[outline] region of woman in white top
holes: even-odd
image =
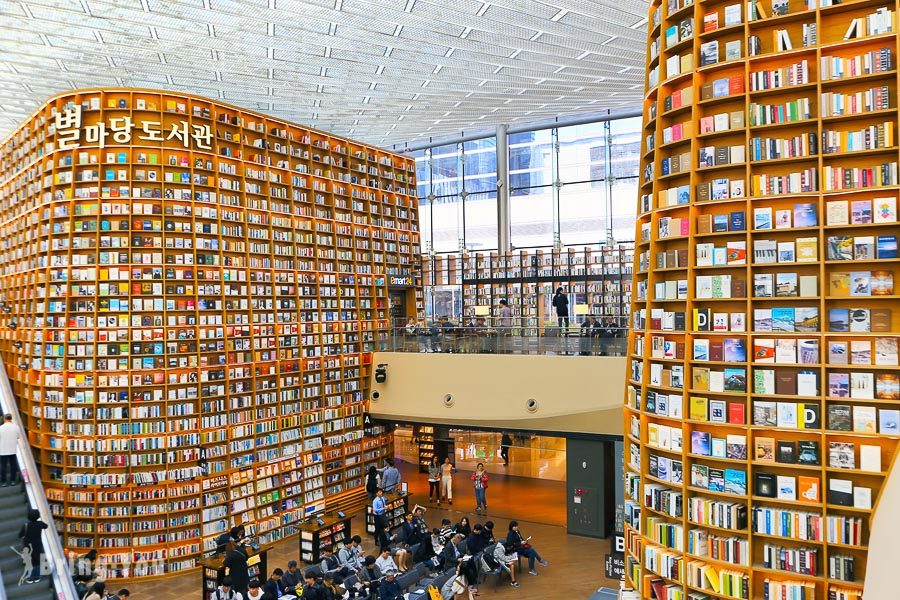
[[[446,457],[440,468],[441,476],[441,496],[447,499],[449,504],[452,505],[452,474],[455,468],[451,463],[450,458]],[[437,503],[440,504],[440,498]]]

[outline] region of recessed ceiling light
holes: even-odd
[[[476,13],[476,16],[480,17],[484,15],[489,7],[489,3],[485,2],[484,3],[479,9]]]
[[[473,29],[470,27],[465,27],[463,31],[460,35],[459,37],[463,39],[467,38]]]
[[[336,34],[337,28],[337,24],[333,22],[329,23],[329,28],[328,35],[333,36],[337,35]]]
[[[630,26],[629,27],[633,29],[637,29],[641,27],[647,23],[649,18],[645,17],[640,20],[634,24]]]
[[[369,86],[369,90],[375,90],[377,87],[377,82],[371,82]]]
[[[343,4],[343,0],[335,0],[334,10],[339,11],[343,10],[342,9]]]
[[[543,32],[541,31],[537,31],[530,39],[529,37],[530,41],[535,41],[539,39],[543,34]]]
[[[517,49],[511,53],[508,58],[510,59],[514,59],[516,58],[521,54],[522,50],[521,49]]]
[[[581,60],[592,54],[590,51],[585,51],[576,57],[576,60]]]
[[[425,80],[420,87],[425,88],[430,84],[430,80]]]
[[[364,96],[364,97],[362,101],[363,104],[369,104],[371,100],[371,96]]]
[[[569,13],[568,9],[560,9],[554,16],[549,19],[553,22],[557,22],[561,19],[566,15]]]
[[[393,37],[398,37],[400,36],[403,29],[403,25],[397,24],[393,33],[392,34]]]
[[[556,74],[559,73],[568,67],[566,66],[568,65],[564,65],[559,67],[552,73]]]
[[[435,75],[439,73],[442,70],[443,66],[443,65],[438,64],[434,69],[432,74]]]
[[[404,8],[404,11],[408,13],[412,12],[413,8],[415,4],[416,0],[407,0],[406,4]]]
[[[376,75],[380,75],[384,73],[385,67],[384,65],[379,65],[376,70]]]
[[[454,52],[455,52],[456,48],[452,47],[449,47],[444,56],[445,57],[451,57]]]

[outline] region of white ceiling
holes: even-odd
[[[641,97],[646,31],[646,0],[27,0],[0,0],[0,140],[51,94],[83,87],[124,86],[169,89],[200,94],[372,143],[384,145],[473,128],[632,105]]]

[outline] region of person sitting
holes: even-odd
[[[334,573],[325,573],[323,577],[322,583],[325,593],[326,598],[332,598],[336,600],[344,598],[346,591],[342,585],[336,583]],[[356,598],[356,591],[355,587],[349,594],[348,598]]]
[[[517,560],[511,544],[501,543],[494,544],[493,556],[495,561],[499,564],[501,569],[507,571],[510,575],[512,587],[519,587],[516,577],[516,568]]]
[[[106,596],[106,586],[104,582],[100,581],[96,581],[91,587],[89,592],[84,598],[84,600],[105,600]]]
[[[359,581],[363,586],[368,598],[372,598],[376,597],[383,576],[382,572],[376,563],[376,558],[370,555],[365,557],[362,568],[359,573]]]
[[[412,557],[413,564],[426,563],[431,563],[431,559],[435,556],[435,553],[429,536],[429,539],[419,542],[416,548],[415,553]]]
[[[257,579],[252,579],[248,585],[247,600],[270,600],[272,596],[269,596],[264,592],[260,583]]]
[[[376,559],[375,564],[382,573],[385,573],[389,571],[402,571],[398,566],[390,554],[390,548],[386,547],[382,548],[380,556]]]
[[[540,557],[536,550],[530,543],[530,537],[525,539],[519,530],[519,523],[514,520],[509,523],[509,532],[505,542],[512,546],[513,550],[517,553],[528,558],[529,566],[529,573],[532,575],[537,575],[535,568],[535,561],[539,562],[544,567],[550,565]]]
[[[233,590],[231,577],[225,576],[222,581],[221,585],[214,591],[210,597],[210,600],[243,600],[242,594]]]
[[[462,534],[455,534],[443,545],[441,553],[442,564],[445,569],[447,569],[457,564],[464,555],[459,546],[463,539]]]
[[[362,540],[359,535],[356,535],[346,541],[343,548],[339,552],[338,557],[342,565],[356,573],[362,566],[363,562],[364,553],[361,547]]]
[[[400,539],[410,546],[412,546],[422,541],[419,528],[414,520],[414,516],[412,512],[405,515],[405,520],[401,527],[400,535]]]
[[[444,518],[441,522],[440,533],[441,539],[445,542],[449,541],[453,536],[455,532],[453,528],[449,519]]]
[[[484,536],[484,528],[480,523],[476,523],[473,528],[471,533],[466,540],[466,549],[468,554],[474,555],[484,550],[487,544],[487,541]]]
[[[379,596],[380,600],[403,600],[404,596],[403,590],[397,582],[395,577],[397,572],[394,570],[390,570],[385,574],[385,578],[380,587],[379,592]]]
[[[320,567],[324,575],[330,573],[334,575],[334,579],[337,584],[341,584],[344,578],[350,575],[351,571],[346,567],[341,565],[339,558],[335,556],[332,548],[328,547],[323,549],[323,556]]]
[[[312,569],[308,569],[304,576],[306,582],[301,594],[302,600],[329,600],[322,581],[318,579],[316,574]]]
[[[454,531],[457,533],[462,534],[465,539],[470,535],[472,531],[470,523],[467,517],[463,516],[460,520],[454,527]]]
[[[434,551],[435,555],[440,555],[443,549],[445,542],[444,538],[441,536],[441,532],[439,528],[434,528],[431,533],[430,542]]]
[[[489,520],[484,523],[483,531],[482,534],[485,540],[485,546],[494,543],[496,540],[494,536],[494,522]]]
[[[303,577],[296,560],[290,560],[287,565],[287,569],[281,577],[281,582],[284,592],[287,594],[297,595],[298,591],[302,590],[303,582]]]
[[[278,568],[275,568],[272,573],[271,577],[263,584],[263,589],[264,593],[273,598],[278,599],[284,594],[284,589],[281,580],[284,573],[282,569]]]

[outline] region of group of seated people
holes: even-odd
[[[105,582],[98,578],[96,570],[98,558],[98,552],[95,548],[74,560],[72,566],[72,579],[79,600],[125,600],[132,595],[127,588],[122,588],[113,594],[113,588],[108,588]]]
[[[440,590],[445,600],[468,598],[470,593],[476,593],[481,573],[509,574],[512,587],[518,587],[517,573],[518,559],[521,555],[528,559],[529,572],[536,576],[535,564],[548,565],[520,532],[517,521],[510,522],[506,538],[496,539],[493,521],[471,525],[465,516],[455,526],[447,519],[442,520],[440,527],[429,529],[424,519],[424,509],[419,507],[406,515],[405,521],[396,533],[385,526],[374,532],[379,553],[367,555],[363,549],[361,536],[355,535],[336,548],[324,548],[321,562],[303,573],[295,560],[289,562],[286,570],[275,568],[266,581],[239,581],[241,569],[235,569],[232,576],[225,578],[210,600],[277,600],[296,595],[305,600],[338,600],[345,597],[363,600],[403,600],[405,591],[401,577],[405,573],[419,569],[436,577],[448,572]],[[231,554],[226,554],[226,562],[238,567]],[[228,544],[230,553],[240,546],[232,540]]]

